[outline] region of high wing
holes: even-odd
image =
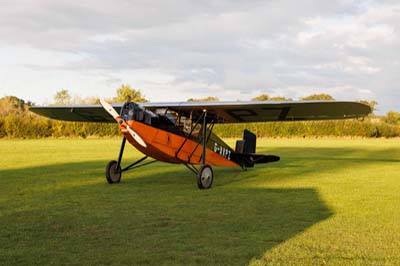
[[[367,105],[356,102],[323,101],[238,101],[236,102],[191,102],[169,103],[148,103],[141,105],[148,109],[153,110],[160,108],[166,108],[181,113],[189,114],[190,112],[200,114],[203,110],[207,110],[207,114],[216,118],[213,122],[220,123],[260,122],[275,121],[291,121],[314,120],[342,119],[363,117],[367,115],[371,112],[371,108]]]
[[[367,105],[356,102],[334,101],[284,101],[280,102],[270,101],[238,101],[236,102],[173,102],[151,103],[138,103],[140,107],[154,112],[158,109],[164,109],[177,112],[179,114],[189,116],[191,113],[193,117],[199,116],[206,109],[207,115],[216,123],[266,122],[269,121],[294,121],[317,120],[343,119],[364,117],[371,112],[371,108]],[[31,111],[41,115],[55,119],[71,121],[102,122],[114,122],[114,119],[105,111],[101,105],[73,105],[69,106],[30,107]],[[119,112],[123,104],[114,104],[113,107]]]

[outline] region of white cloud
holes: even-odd
[[[162,1],[9,1],[5,0],[0,11],[0,89],[2,93],[14,94],[40,102],[51,97],[57,89],[66,87],[76,94],[106,96],[111,94],[120,83],[128,83],[137,88],[141,88],[150,100],[184,100],[191,97],[216,96],[224,100],[249,99],[261,93],[297,98],[312,93],[331,93],[337,99],[373,99],[379,101],[382,112],[391,109],[397,109],[400,98],[397,87],[399,83],[400,41],[400,5],[395,1],[359,1],[347,0],[327,1],[305,0],[294,2],[289,0],[277,1],[183,1],[178,0]]]

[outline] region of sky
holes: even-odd
[[[55,93],[62,89],[68,89],[72,95],[106,97],[112,97],[120,84],[128,84],[136,89],[140,89],[150,101],[178,101],[215,95],[221,100],[248,100],[260,94],[289,97],[295,99],[315,93],[328,93],[338,100],[377,100],[379,113],[395,110],[400,111],[400,2],[396,0],[371,1],[367,0],[340,0],[336,1],[304,0],[295,1],[287,0],[244,1],[240,0],[191,1],[169,0],[158,1],[142,0],[136,1],[72,0],[1,0],[0,21],[0,96],[12,95],[41,104],[51,103]]]

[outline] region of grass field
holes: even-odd
[[[202,191],[197,189],[194,175],[182,166],[159,163],[124,174],[122,183],[108,186],[103,173],[106,162],[117,157],[120,139],[46,139],[42,140],[0,140],[0,265],[261,265],[400,265],[400,139],[264,139],[258,141],[258,152],[281,155],[282,160],[277,163],[260,166],[245,172],[236,169],[216,168],[214,184],[212,190]],[[142,155],[128,147],[125,155],[126,163]]]

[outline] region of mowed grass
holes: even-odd
[[[42,140],[0,140],[0,265],[261,265],[400,265],[400,139],[258,139],[258,152],[281,155],[281,162],[258,166],[245,172],[237,169],[215,168],[215,178],[212,190],[198,191],[194,175],[181,165],[158,163],[125,173],[120,184],[110,185],[105,182],[104,172],[107,161],[118,157],[120,139],[46,139]],[[141,157],[132,147],[126,147],[125,164]]]

